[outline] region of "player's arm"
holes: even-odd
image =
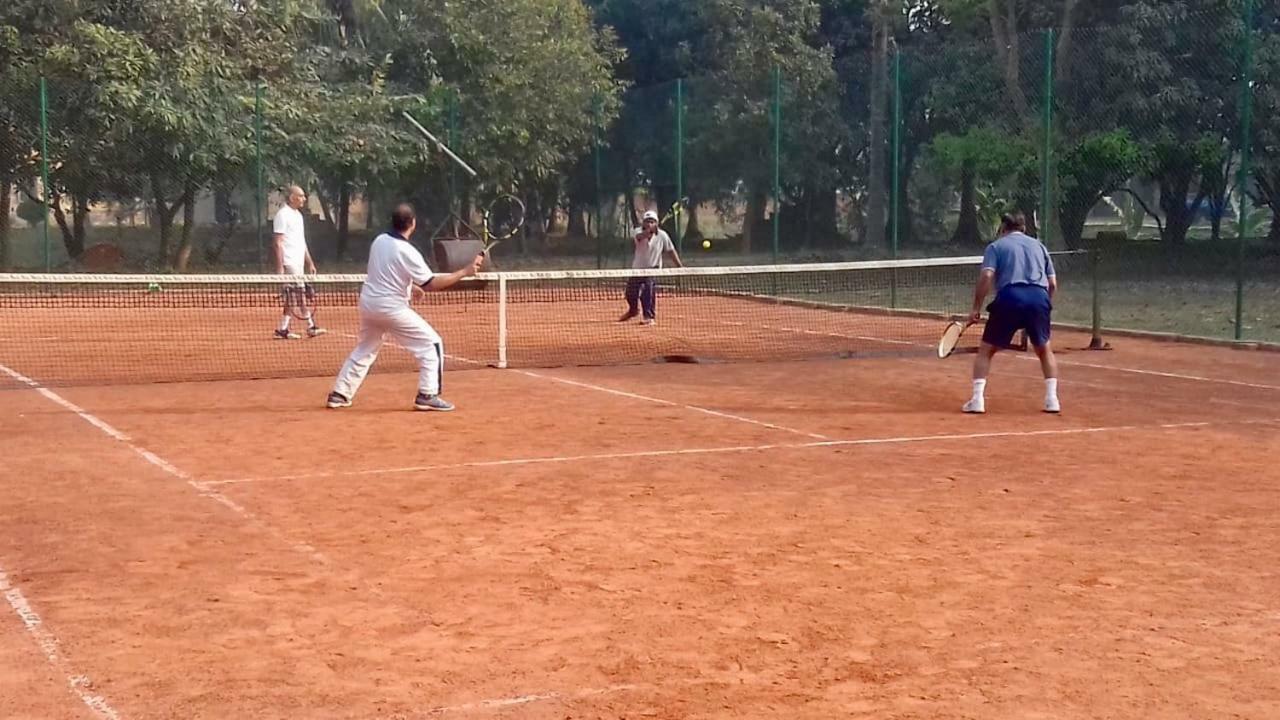
[[[317,274],[317,268],[308,249],[306,249],[304,257],[304,267],[307,274]]]
[[[1055,296],[1058,285],[1057,286],[1056,272],[1051,255],[1046,248],[1045,251],[1045,265],[1046,269],[1045,273],[1047,277],[1050,300]]]
[[[287,220],[279,210],[273,219],[273,233],[272,238],[276,263],[276,274],[284,274],[284,254],[285,234],[287,230]]]
[[[484,255],[477,255],[473,263],[459,270],[449,274],[429,277],[425,282],[420,285],[422,290],[428,292],[445,290],[455,285],[462,280],[475,275],[484,261]]]
[[[676,268],[685,267],[674,244],[669,236],[663,233],[664,250],[664,254]]]
[[[990,294],[994,281],[995,272],[994,269],[984,267],[981,272],[975,287],[973,304],[969,318],[970,322],[975,323],[981,319],[982,306],[986,298]]]
[[[276,264],[276,274],[284,274],[284,252],[285,236],[281,233],[274,233],[273,240]]]

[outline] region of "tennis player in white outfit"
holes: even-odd
[[[301,187],[294,185],[288,188],[287,204],[279,209],[273,220],[273,241],[275,252],[277,274],[297,276],[316,273],[316,267],[308,248],[305,236],[305,224],[301,209],[306,203],[307,195]],[[291,316],[287,303],[280,323],[274,334],[276,339],[291,340],[301,337],[289,330]],[[306,319],[308,326],[308,337],[316,337],[327,332],[319,327],[313,314],[308,312]],[[306,292],[305,284],[298,283],[301,289]],[[287,292],[294,288],[285,288]]]
[[[441,291],[476,273],[484,257],[478,256],[473,264],[452,274],[435,277],[421,254],[408,240],[416,228],[416,217],[412,206],[402,204],[391,214],[392,230],[378,236],[371,245],[366,278],[359,297],[359,343],[345,362],[327,399],[327,407],[332,409],[349,407],[377,356],[386,335],[416,358],[419,370],[418,392],[413,408],[424,411],[451,411],[455,407],[440,397],[444,359],[443,342],[440,336],[410,305],[411,298],[417,291]]]

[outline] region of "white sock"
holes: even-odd
[[[1058,380],[1057,378],[1047,378],[1045,381],[1045,388],[1046,398],[1052,398],[1057,396]]]
[[[284,315],[278,330],[282,331],[286,331],[289,329],[290,319],[290,315]]]
[[[978,400],[983,399],[986,385],[986,379],[977,379],[973,381],[973,399]]]
[[[318,326],[315,319],[314,316],[307,316],[307,321],[310,329],[314,329]]]

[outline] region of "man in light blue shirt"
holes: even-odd
[[[973,395],[963,408],[966,413],[985,414],[985,389],[992,359],[1001,348],[1008,348],[1017,331],[1024,330],[1041,363],[1045,381],[1044,411],[1058,414],[1061,410],[1057,392],[1058,367],[1051,346],[1051,326],[1052,298],[1057,289],[1056,275],[1049,252],[1041,242],[1025,234],[1025,217],[1019,213],[1003,216],[999,236],[985,251],[981,274],[977,284],[970,321],[976,324],[981,318],[982,304],[994,288],[996,298],[987,309],[989,315],[973,370]]]

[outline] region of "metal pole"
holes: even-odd
[[[1089,258],[1091,274],[1092,294],[1092,335],[1089,349],[1094,350],[1108,349],[1102,338],[1102,326],[1100,276],[1101,247],[1093,247],[1089,252]]]
[[[44,266],[46,272],[51,271],[51,249],[49,233],[50,191],[50,183],[48,153],[48,99],[46,78],[42,76],[40,80],[40,111],[42,199],[44,218],[42,225]]]
[[[895,48],[894,63],[894,85],[893,128],[891,208],[892,213],[891,226],[891,257],[896,260],[899,256],[900,226],[900,187],[902,110],[901,101],[902,92],[901,79],[901,52]],[[891,275],[891,308],[897,308],[897,269],[893,268]]]
[[[1234,339],[1239,341],[1244,339],[1245,248],[1248,219],[1248,184],[1251,173],[1252,119],[1253,105],[1253,50],[1254,0],[1245,0],[1245,30],[1241,109],[1241,162],[1237,184],[1240,195],[1240,208],[1238,224],[1235,317]]]
[[[451,147],[456,146],[458,139],[457,135],[458,121],[458,109],[459,99],[456,89],[449,97],[449,110],[447,134],[448,142]],[[456,167],[450,164],[448,180],[450,197],[449,202],[450,213],[459,214],[456,180]]]
[[[1047,245],[1051,242],[1052,215],[1053,203],[1051,196],[1052,192],[1052,152],[1053,114],[1055,71],[1055,31],[1049,28],[1045,35],[1045,78],[1043,118],[1043,141],[1042,154],[1043,158],[1039,231],[1040,240]]]
[[[676,201],[682,201],[684,194],[683,160],[684,142],[684,135],[683,120],[684,114],[683,79],[676,79],[675,126],[676,137],[675,145]],[[679,252],[683,253],[683,233],[680,227],[680,214],[678,210],[673,218],[674,228],[677,234],[676,244]]]
[[[593,129],[594,135],[594,146],[595,196],[594,200],[595,214],[595,226],[597,253],[597,268],[603,268],[604,262],[604,229],[602,223],[602,159],[601,155],[602,111],[600,98],[597,94],[594,99],[593,106],[595,120]]]
[[[773,200],[772,247],[773,263],[777,264],[779,260],[779,243],[781,196],[780,181],[781,123],[781,67],[775,64],[773,71],[774,99],[773,106]]]
[[[261,83],[255,87],[255,144],[256,190],[255,196],[256,206],[256,230],[258,250],[259,270],[264,269],[266,261],[265,252],[265,244],[263,232],[264,216],[265,184],[262,145],[263,123],[263,101],[264,87]]]

